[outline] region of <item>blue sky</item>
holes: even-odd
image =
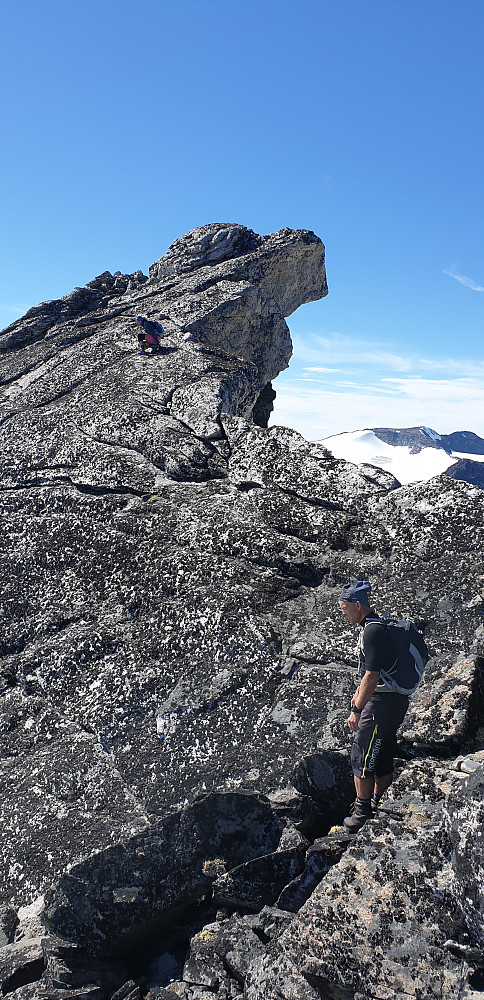
[[[18,0],[2,7],[0,16],[3,147],[1,197],[0,325],[6,325],[36,302],[63,295],[105,270],[145,270],[181,234],[207,222],[239,222],[263,234],[287,227],[312,229],[326,242],[329,297],[301,308],[289,321],[296,349],[289,370],[278,378],[275,418],[314,438],[366,426],[430,425],[443,433],[466,428],[484,435],[484,365],[482,341],[484,303],[483,194],[483,93],[484,5],[481,0],[368,0],[215,0],[115,0]]]

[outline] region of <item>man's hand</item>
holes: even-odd
[[[347,720],[347,724],[349,728],[352,732],[356,732],[359,724],[360,714],[356,715],[351,713]],[[360,693],[360,686],[358,686],[351,700],[351,704],[355,704],[360,705],[358,700]]]
[[[347,724],[351,732],[356,732],[358,729],[360,717],[360,714],[357,715],[352,712],[347,720]]]
[[[363,709],[366,704],[372,696],[378,683],[379,677],[379,672],[375,671],[366,671],[361,682],[352,698],[352,704],[356,704],[358,708]],[[361,712],[357,714],[351,713],[347,720],[347,724],[352,733],[358,730]]]

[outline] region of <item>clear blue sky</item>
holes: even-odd
[[[146,270],[178,236],[203,223],[231,221],[265,234],[287,226],[314,230],[326,242],[329,297],[302,308],[289,321],[296,348],[290,369],[277,380],[276,418],[314,437],[365,426],[427,424],[443,432],[467,428],[484,435],[484,395],[483,98],[484,2],[475,0],[301,0],[119,0],[17,0],[1,7],[2,135],[2,239],[0,277],[0,325],[6,325],[38,301],[61,296],[105,270]]]

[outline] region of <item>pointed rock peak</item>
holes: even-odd
[[[216,264],[251,253],[261,246],[263,238],[242,225],[215,223],[197,228],[173,242],[167,253],[150,267],[150,278],[156,277],[162,264],[164,272],[168,265],[175,273],[181,274],[204,266]]]
[[[312,231],[284,229],[269,235],[261,236],[243,226],[232,224],[213,224],[197,228],[174,242],[165,255],[153,263],[149,269],[150,283],[155,285],[188,275],[192,272],[210,268],[209,275],[205,272],[204,279],[216,280],[245,281],[259,286],[267,297],[275,299],[283,315],[287,316],[305,302],[314,301],[327,295],[323,242]]]

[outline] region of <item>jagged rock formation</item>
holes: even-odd
[[[109,1000],[232,998],[291,1000],[471,996],[483,977],[482,887],[475,874],[482,860],[482,764],[476,734],[483,718],[483,491],[445,477],[404,489],[384,470],[342,462],[287,428],[266,428],[273,392],[269,382],[289,362],[291,343],[284,317],[302,303],[326,294],[323,245],[312,233],[286,231],[263,238],[239,226],[213,225],[179,239],[146,275],[105,274],[63,299],[36,307],[0,335],[2,490],[0,495],[3,631],[0,644],[1,769],[0,968],[3,992],[15,1000],[82,997]],[[341,820],[352,794],[345,720],[354,683],[353,634],[338,618],[335,603],[343,580],[360,573],[374,579],[379,608],[422,621],[434,654],[402,732],[400,776],[381,815],[354,840],[327,831]],[[136,356],[136,314],[161,319],[168,334],[159,355]]]

